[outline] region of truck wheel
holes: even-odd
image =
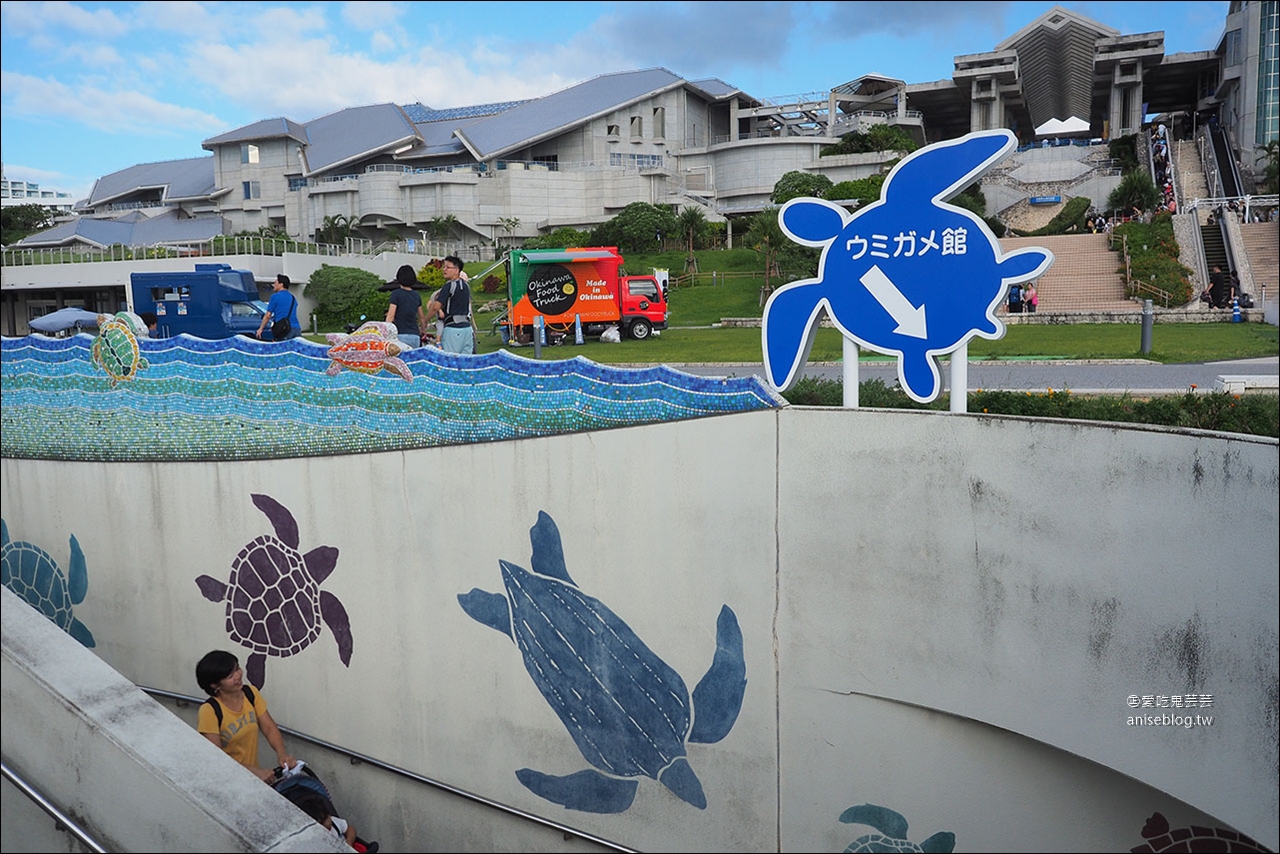
[[[652,325],[645,319],[641,318],[633,321],[629,329],[629,333],[632,338],[636,340],[643,340],[649,338],[652,331]]]

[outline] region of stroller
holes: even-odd
[[[323,784],[310,766],[303,763],[300,771],[285,776],[283,767],[274,768],[276,777],[272,785],[277,792],[301,808],[308,799],[318,797],[329,816],[340,817],[340,813],[336,810],[327,787]],[[375,854],[379,849],[379,843],[365,840],[357,836],[354,849],[362,854]]]

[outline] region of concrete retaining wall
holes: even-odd
[[[955,834],[957,850],[1127,849],[1144,843],[1144,826],[1232,828],[1277,846],[1276,729],[1280,454],[1275,440],[1196,432],[947,413],[790,408],[548,438],[369,455],[232,463],[98,464],[2,460],[0,493],[11,538],[35,543],[65,566],[72,533],[87,557],[89,592],[74,611],[97,638],[96,653],[130,679],[165,690],[195,693],[193,662],[212,647],[251,652],[228,637],[224,605],[206,600],[195,578],[226,579],[243,546],[276,532],[250,496],[269,495],[296,520],[299,552],[335,547],[336,567],[320,586],[344,606],[354,647],[348,667],[340,661],[332,623],[294,656],[266,658],[264,693],[280,723],[638,850],[838,851],[900,814],[917,845],[936,832]],[[717,617],[727,605],[741,625],[747,684],[741,711],[722,741],[684,746],[707,800],[702,809],[642,775],[630,806],[614,814],[563,808],[522,785],[523,768],[562,778],[592,768],[526,668],[517,645],[464,611],[458,597],[474,589],[505,594],[500,559],[532,570],[530,530],[542,510],[559,526],[565,570],[596,620],[639,639],[638,660],[666,662],[692,692],[717,652]],[[502,850],[482,821],[437,823],[411,789],[369,798],[339,777],[333,783],[355,820],[393,850]],[[1131,718],[1213,716],[1195,727],[1140,725]],[[631,747],[630,736],[613,732],[601,748],[616,761]]]

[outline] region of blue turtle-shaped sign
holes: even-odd
[[[1005,329],[994,313],[1012,284],[1040,277],[1054,261],[1050,251],[1031,247],[1004,254],[992,232],[977,215],[945,201],[962,191],[1016,146],[1014,133],[1003,129],[975,133],[920,149],[898,163],[884,182],[880,199],[852,213],[821,199],[799,198],[786,202],[779,214],[780,225],[793,241],[823,249],[817,278],[787,283],[772,294],[764,310],[762,333],[766,379],[782,391],[796,382],[811,347],[820,311],[825,308],[835,327],[862,347],[898,357],[900,383],[909,396],[924,403],[933,400],[941,390],[937,357],[955,350],[976,335],[991,339],[1002,337]]]
[[[565,776],[552,776],[526,767],[516,772],[517,779],[532,792],[566,808],[595,813],[618,813],[630,808],[641,776],[656,779],[681,799],[702,810],[708,805],[701,783],[687,760],[686,742],[715,743],[726,737],[738,718],[747,682],[741,631],[735,613],[725,604],[717,618],[716,649],[710,668],[690,694],[681,676],[643,643],[627,624],[598,599],[582,593],[567,572],[559,531],[553,519],[542,511],[530,532],[533,571],[499,560],[506,595],[474,589],[457,597],[466,614],[515,641],[534,684],[559,717],[586,760],[597,770],[587,769]]]

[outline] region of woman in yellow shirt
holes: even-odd
[[[208,653],[196,666],[197,683],[213,698],[201,705],[198,712],[197,730],[231,757],[243,765],[265,782],[271,783],[275,778],[275,770],[258,767],[259,731],[276,754],[279,766],[289,768],[297,762],[286,750],[281,733],[268,711],[266,701],[260,692],[243,682],[243,671],[236,657],[228,652],[219,650]],[[222,712],[220,717],[212,704],[218,704]]]

